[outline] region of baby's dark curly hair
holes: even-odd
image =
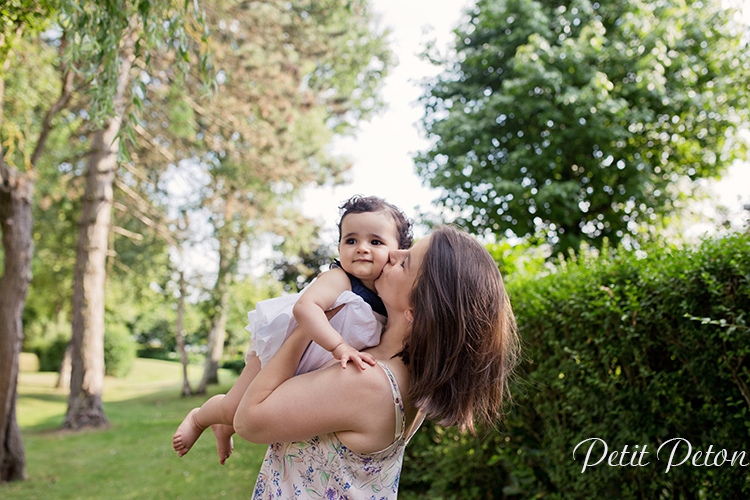
[[[339,242],[341,239],[341,224],[344,218],[350,214],[363,213],[373,213],[382,212],[392,217],[396,225],[398,238],[399,249],[407,249],[411,247],[413,243],[412,223],[399,208],[378,197],[370,196],[355,195],[350,198],[338,208],[342,213],[338,224]]]

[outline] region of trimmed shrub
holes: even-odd
[[[28,352],[19,352],[19,358],[18,367],[20,372],[38,372],[40,367],[39,360],[38,356],[34,353]]]
[[[167,351],[161,347],[153,347],[146,345],[138,344],[137,349],[137,357],[142,358],[164,360],[173,361],[171,360],[177,359],[175,351]]]
[[[747,498],[750,493],[750,468],[746,464],[750,463],[750,329],[746,323],[750,304],[750,234],[707,241],[695,249],[652,248],[636,253],[623,253],[579,259],[542,278],[510,281],[509,288],[524,345],[524,359],[512,388],[514,402],[499,430],[473,437],[426,424],[408,448],[401,483],[404,498],[574,498],[684,498]],[[591,440],[580,446],[574,458],[575,445],[592,438],[602,439],[592,451],[589,463],[600,461],[606,443],[613,465],[605,459],[581,472]],[[669,472],[667,468],[676,437],[681,439]],[[691,456],[680,466],[688,451],[691,445]]]
[[[71,335],[71,324],[62,314],[51,320],[47,319],[37,321],[24,330],[24,343],[25,349],[36,354],[39,359],[39,370],[47,372],[58,372],[62,363],[66,349],[69,343]]]
[[[117,377],[123,377],[127,375],[133,367],[136,356],[136,344],[129,330],[125,325],[117,324],[107,325],[104,337],[104,352],[105,374]]]
[[[236,358],[224,361],[221,366],[222,368],[226,369],[231,370],[238,375],[241,374],[245,367],[245,363],[244,356],[240,358]]]
[[[70,333],[66,335],[60,334],[51,339],[37,342],[34,350],[39,359],[39,371],[48,372],[58,372],[62,364],[65,354],[66,349],[70,341]]]

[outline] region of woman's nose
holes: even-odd
[[[408,250],[391,250],[389,253],[389,263],[395,265],[403,261],[406,257],[408,253]]]

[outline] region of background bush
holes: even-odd
[[[39,359],[39,370],[55,372],[59,371],[63,361],[66,349],[70,340],[68,335],[62,334],[38,344],[34,350]]]
[[[232,370],[235,374],[239,375],[243,370],[245,366],[245,361],[243,356],[239,358],[235,358],[224,361],[221,366],[222,368]]]
[[[129,330],[125,325],[119,324],[108,324],[104,336],[104,352],[105,374],[117,377],[123,377],[127,375],[133,367],[136,356],[136,344]]]
[[[55,321],[37,323],[34,327],[40,331],[31,330],[32,335],[27,350],[35,353],[39,359],[39,370],[56,372],[60,370],[71,335],[71,324],[62,318]],[[129,373],[133,366],[136,357],[137,347],[129,328],[125,324],[113,323],[107,323],[104,339],[104,352],[105,374],[117,377],[124,377]]]
[[[747,451],[744,463],[750,462],[750,390],[750,330],[746,322],[750,304],[750,235],[736,235],[706,242],[693,249],[661,248],[584,258],[565,264],[541,279],[512,279],[509,288],[524,345],[524,359],[512,388],[514,402],[499,430],[482,432],[476,437],[461,435],[454,430],[425,425],[408,448],[401,483],[405,498],[644,498],[747,498],[750,493],[750,469],[737,465],[699,467],[685,464],[665,473],[667,463],[664,449],[658,461],[655,454],[660,444],[672,438],[685,438],[698,450]],[[610,467],[604,462],[581,473],[584,450],[573,461],[573,450],[578,443],[593,436],[606,440],[610,451],[647,445],[646,467]]]
[[[71,335],[71,324],[63,315],[59,315],[51,320],[39,321],[24,330],[24,350],[28,352],[32,352],[36,354],[39,360],[39,371],[51,371],[55,372],[59,370],[64,358],[65,351],[69,343]]]

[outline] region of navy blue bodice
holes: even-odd
[[[370,305],[373,311],[387,317],[387,313],[384,305],[381,299],[376,293],[365,286],[360,279],[345,271],[350,280],[352,292],[361,297],[366,303]],[[343,270],[339,261],[335,260],[330,267],[333,268],[340,268]]]

